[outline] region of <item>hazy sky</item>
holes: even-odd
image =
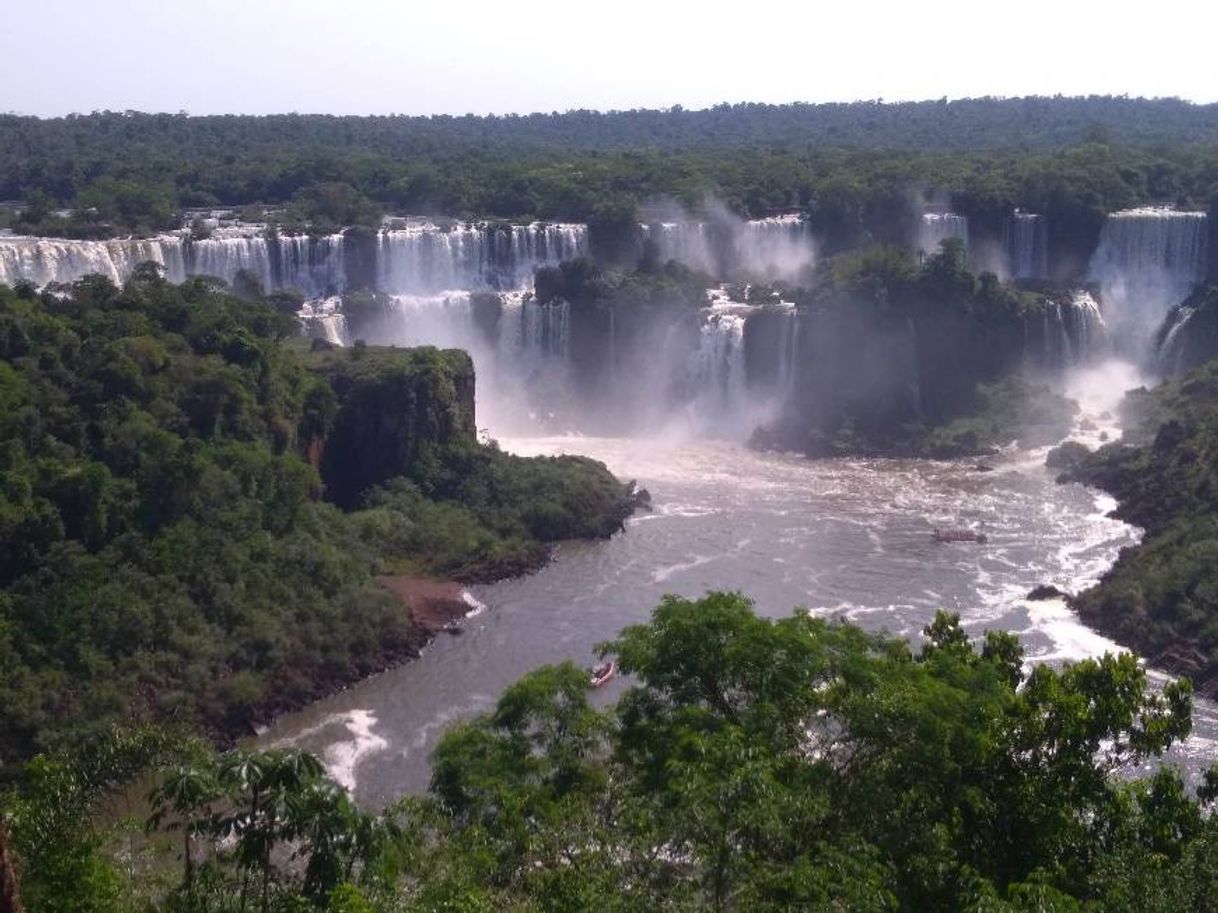
[[[5,0],[0,23],[0,110],[47,115],[106,109],[217,112],[464,113],[551,111],[571,108],[702,107],[722,101],[813,101],[1044,94],[1176,95],[1198,101],[1218,101],[1218,64],[1206,48],[1218,25],[1218,4],[1205,0],[1144,2],[1057,0],[878,2],[873,0],[696,2],[504,0],[70,0]]]

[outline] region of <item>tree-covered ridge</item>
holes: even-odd
[[[174,287],[147,264],[121,289],[97,276],[38,295],[30,286],[0,290],[0,771],[8,774],[35,750],[89,734],[115,719],[178,719],[224,735],[410,654],[426,639],[403,606],[374,580],[377,573],[402,570],[480,579],[529,570],[546,560],[546,543],[571,536],[609,536],[633,507],[627,491],[601,465],[584,459],[520,459],[474,441],[472,363],[462,351],[357,349],[302,357],[295,322],[263,300],[238,300],[213,280],[197,279]],[[352,458],[373,447],[381,457],[356,490],[337,483]]]
[[[972,643],[954,615],[937,615],[920,646],[800,612],[775,620],[758,617],[740,594],[711,593],[696,601],[666,596],[647,623],[631,627],[605,647],[633,679],[616,704],[598,708],[589,701],[586,673],[569,663],[536,670],[506,691],[492,712],[456,726],[437,747],[430,796],[398,802],[379,816],[356,810],[307,756],[285,751],[215,755],[142,731],[102,739],[82,756],[57,755],[35,761],[25,790],[6,799],[14,856],[34,910],[88,913],[141,909],[199,913],[224,910],[431,911],[687,911],[1123,911],[1211,910],[1218,869],[1218,820],[1211,815],[1218,780],[1208,774],[1194,798],[1169,766],[1142,780],[1117,775],[1132,763],[1158,756],[1191,729],[1191,693],[1186,681],[1154,690],[1134,657],[1124,655],[1029,670],[1015,636],[995,631]],[[152,838],[133,860],[130,840],[89,814],[116,786],[147,767],[153,770]]]
[[[1199,689],[1213,694],[1218,681],[1218,363],[1211,362],[1175,381],[1128,393],[1121,412],[1127,428],[1122,440],[1090,453],[1074,444],[1053,453],[1051,463],[1064,469],[1063,477],[1102,487],[1120,501],[1115,515],[1147,530],[1141,546],[1123,551],[1117,562],[1097,586],[1079,595],[1073,602],[1083,620],[1139,651],[1157,666],[1192,676]]]
[[[568,149],[608,151],[648,148],[675,149],[777,144],[896,149],[1058,148],[1096,139],[1152,145],[1218,140],[1218,105],[1201,105],[1177,99],[1149,99],[1107,96],[1067,97],[1063,96],[888,102],[762,104],[754,103],[722,104],[694,111],[681,108],[496,115],[372,116],[301,114],[196,116],[131,112],[105,112],[44,119],[7,114],[0,123],[30,154],[91,147],[98,139],[152,146],[169,145],[180,150],[229,147],[243,151],[284,144],[307,147],[351,148],[398,155],[418,155],[446,145],[505,147],[525,151]]]
[[[864,231],[879,237],[925,195],[946,201],[974,218],[1005,217],[1015,205],[1073,226],[1120,208],[1158,200],[1205,206],[1218,197],[1218,108],[1177,102],[1095,98],[999,100],[891,105],[726,106],[702,112],[664,111],[492,118],[371,118],[290,115],[263,117],[102,114],[51,120],[0,116],[0,199],[26,200],[34,212],[18,228],[29,233],[140,232],[167,226],[177,206],[266,204],[290,209],[276,218],[327,226],[373,222],[380,210],[468,217],[537,218],[614,225],[635,218],[639,205],[670,198],[692,208],[713,197],[741,215],[761,216],[777,208],[805,208],[822,231],[841,237]],[[98,211],[64,223],[50,215],[56,204]]]

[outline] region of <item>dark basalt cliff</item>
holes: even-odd
[[[353,506],[366,489],[407,473],[427,446],[445,446],[476,441],[474,365],[466,352],[428,347],[409,349],[359,347],[314,353],[311,367],[325,376],[335,396],[334,415],[320,437],[310,443],[307,453],[321,475],[329,499],[345,507]]]

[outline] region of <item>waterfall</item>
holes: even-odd
[[[457,223],[444,227],[428,222],[417,222],[382,231],[378,237],[377,284],[379,289],[392,294],[426,295],[454,289],[506,291],[530,285],[536,268],[585,255],[587,248],[587,234],[585,225],[534,223],[528,225],[498,226],[485,223]]]
[[[267,237],[264,226],[219,227],[206,239],[193,239],[185,232],[166,233],[149,239],[122,239],[95,241],[0,236],[0,282],[11,284],[24,278],[38,285],[74,281],[88,274],[102,274],[118,285],[125,281],[139,262],[152,261],[164,266],[166,279],[177,283],[192,275],[209,275],[231,283],[239,272],[247,271],[259,280],[267,291],[292,288],[313,297],[344,288],[343,236],[339,234],[316,238],[303,235]]]
[[[0,282],[11,285],[24,279],[38,285],[73,282],[88,274],[100,274],[117,283],[124,282],[139,262],[152,261],[163,265],[167,279],[178,282],[186,275],[182,236],[178,234],[165,234],[149,239],[120,239],[100,241],[85,241],[35,237],[9,236],[0,237]]]
[[[0,237],[0,280],[10,284],[25,278],[39,285],[73,281],[88,273],[101,273],[117,283],[125,281],[137,263],[148,259],[165,265],[168,279],[179,282],[188,275],[211,275],[230,282],[243,270],[257,278],[267,291],[295,289],[312,298],[345,289],[345,239],[341,233],[320,237],[268,234],[266,226],[252,224],[216,228],[208,238],[194,240],[184,230],[145,240],[79,241],[40,238]],[[424,296],[459,290],[511,290],[529,286],[535,269],[586,254],[588,233],[584,225],[539,223],[512,225],[456,223],[445,228],[426,222],[382,230],[377,237],[376,285],[379,290],[390,294]]]
[[[673,260],[687,267],[714,275],[719,274],[719,265],[713,246],[707,224],[703,222],[660,222],[640,225],[643,238],[654,242],[660,262],[664,263]]]
[[[918,250],[925,256],[938,253],[942,241],[953,238],[962,240],[967,251],[969,238],[968,221],[967,217],[952,213],[924,213],[921,218],[917,237]]]
[[[342,302],[340,297],[332,296],[321,299],[315,299],[305,303],[298,314],[304,333],[309,336],[323,339],[335,345],[346,345],[348,341],[348,330],[345,316],[342,311]]]
[[[1159,369],[1164,376],[1176,376],[1180,374],[1185,351],[1184,342],[1186,338],[1184,331],[1196,312],[1192,307],[1182,306],[1171,315],[1172,322],[1159,347],[1158,356]]]
[[[790,397],[794,391],[798,358],[798,345],[799,321],[796,309],[792,306],[782,320],[779,341],[777,372],[777,391],[781,400]]]
[[[260,227],[219,229],[206,239],[189,241],[186,257],[186,271],[188,275],[200,275],[213,276],[230,283],[240,271],[248,272],[257,278],[265,290],[272,290],[275,286],[269,242]]]
[[[1047,224],[1043,215],[1015,211],[1006,226],[1006,244],[1010,277],[1016,279],[1043,279],[1048,277],[1047,238]]]
[[[736,251],[739,267],[749,274],[768,280],[793,278],[816,261],[811,225],[796,215],[787,215],[745,222],[736,242]]]
[[[336,294],[345,288],[344,236],[340,233],[324,236],[268,234],[266,226],[250,224],[215,229],[207,238],[187,241],[185,245],[185,272],[189,275],[210,275],[231,283],[242,270],[257,278],[265,291],[294,290],[310,297]]]
[[[760,282],[794,278],[806,267],[815,264],[815,249],[811,226],[798,215],[784,215],[741,222],[727,216],[713,223],[691,221],[642,224],[639,229],[643,238],[654,242],[659,262],[675,261],[685,266],[721,279],[740,272]]]
[[[503,309],[497,342],[497,354],[501,364],[516,366],[517,372],[523,379],[554,364],[564,364],[568,358],[570,345],[570,305],[565,302],[556,302],[543,305],[528,295],[520,293],[502,295]]]
[[[1075,326],[1075,343],[1076,361],[1082,361],[1100,354],[1101,349],[1108,344],[1108,328],[1097,302],[1090,292],[1083,290],[1077,290],[1072,294],[1071,309]]]
[[[1044,304],[1043,316],[1044,322],[1043,334],[1044,360],[1047,365],[1063,366],[1071,364],[1075,361],[1075,352],[1063,317],[1062,306],[1059,302],[1048,300]]]
[[[1113,213],[1107,218],[1089,268],[1089,279],[1099,284],[1106,317],[1119,341],[1139,352],[1173,306],[1181,302],[1206,275],[1207,243],[1207,218],[1205,213],[1179,211],[1163,207],[1149,207]]]
[[[1039,329],[1040,334],[1039,349],[1032,348],[1028,354],[1046,367],[1057,369],[1080,365],[1102,353],[1108,342],[1109,336],[1107,325],[1093,296],[1085,290],[1075,290],[1067,302],[1050,299],[1044,300]],[[1031,336],[1025,324],[1025,336],[1030,346]]]
[[[346,287],[344,234],[338,233],[314,238],[307,235],[279,236],[272,248],[272,280],[264,285],[268,289],[294,289],[308,296],[319,296],[341,291]]]
[[[701,430],[732,434],[740,432],[742,422],[747,421],[747,398],[744,349],[744,317],[732,312],[712,309],[705,313],[701,329],[698,349],[690,356],[689,372],[693,399],[691,407],[695,423]]]

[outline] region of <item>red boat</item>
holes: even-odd
[[[591,670],[589,683],[592,688],[600,688],[606,684],[615,677],[617,670],[616,663],[612,660],[606,660],[595,667]]]

